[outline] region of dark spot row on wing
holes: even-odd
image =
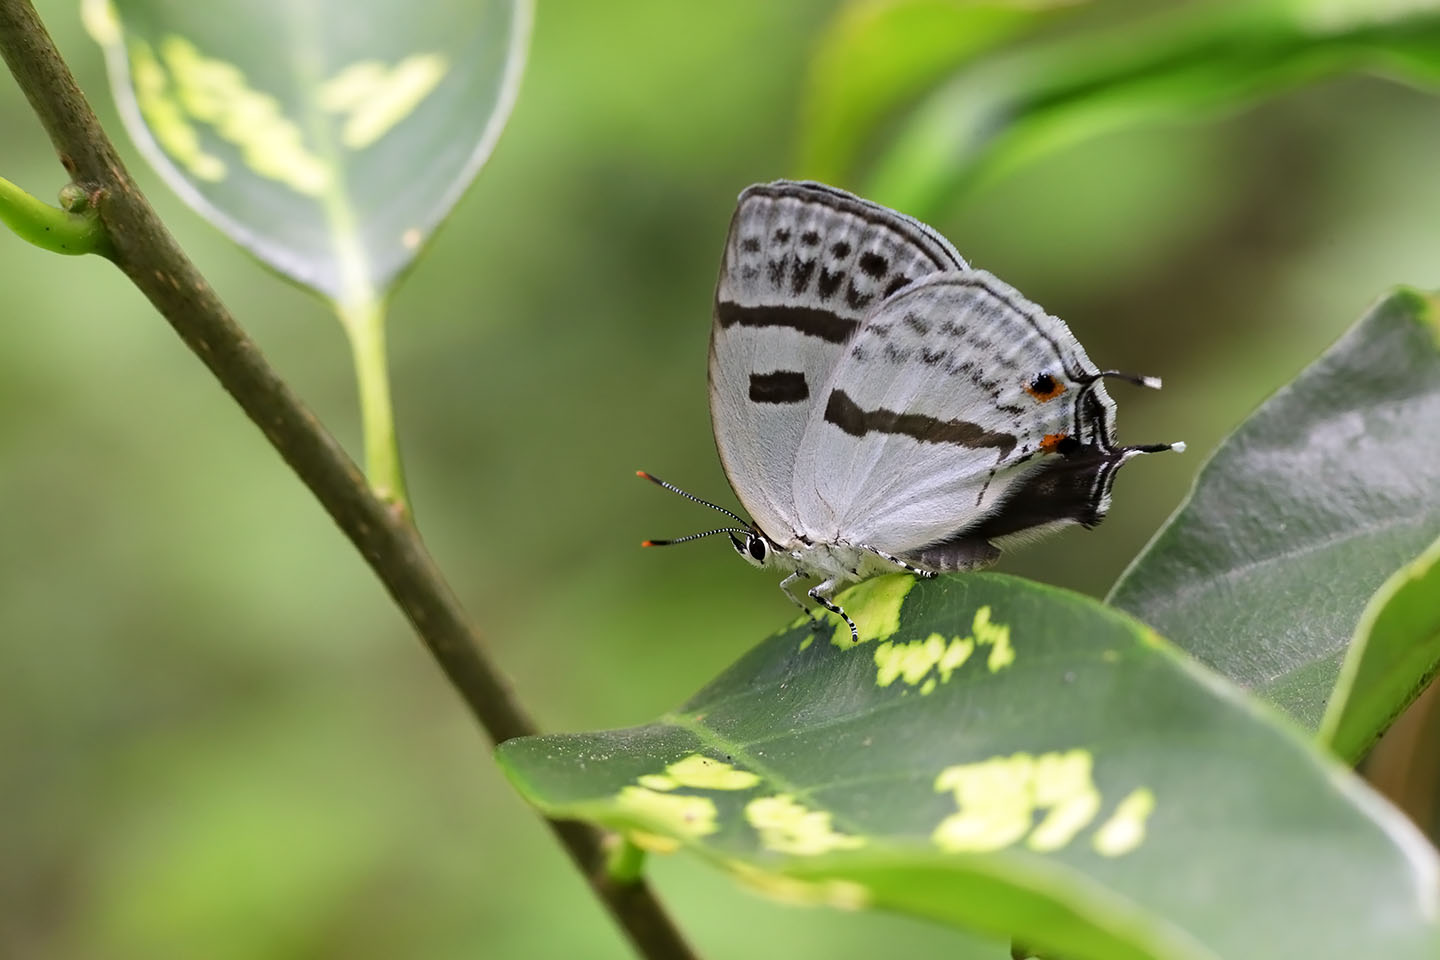
[[[860,321],[842,317],[828,310],[807,307],[770,305],[748,307],[728,301],[716,301],[716,318],[722,329],[737,326],[757,328],[770,327],[784,327],[834,343],[843,343],[852,337]]]
[[[789,198],[807,205],[811,204],[853,217],[871,227],[878,228],[898,237],[905,243],[921,251],[937,270],[964,269],[968,266],[944,237],[932,228],[913,218],[835,188],[812,182],[777,181],[773,183],[752,185],[741,194],[739,206],[743,208],[749,200],[763,198],[776,202]]]
[[[771,260],[768,264],[768,275],[771,285],[775,287],[781,286],[786,272],[787,263],[789,259],[788,255],[777,260]]]
[[[1021,359],[1002,351],[982,322],[973,326],[948,318],[938,320],[927,314],[923,304],[911,309],[895,309],[898,318],[865,324],[848,352],[851,361],[862,364],[878,362],[894,365],[916,364],[942,371],[946,376],[963,378],[989,395],[996,409],[1012,417],[1021,418],[1029,413],[1024,407],[1003,402],[1006,393],[1017,386],[1034,394],[1037,382],[1047,393],[1038,399],[1047,399],[1064,391],[1065,387],[1050,375],[1034,376]],[[1077,408],[1077,416],[1092,417],[1096,411],[1089,408]],[[992,376],[976,361],[982,357]],[[997,297],[1007,308],[1011,305]]]
[[[900,237],[939,269],[968,268],[942,236],[918,221],[823,184],[780,181],[771,184],[754,185],[742,193],[737,219],[751,200],[776,204],[789,200],[806,207],[817,207],[854,218],[869,226]],[[982,275],[971,274],[948,281],[957,285],[981,289],[1028,322],[1036,335],[1049,344],[1070,379],[1076,380],[1086,372],[1037,321],[1040,310],[1028,304],[1026,309]],[[835,269],[821,269],[824,290],[815,290],[822,301],[831,299],[844,287],[850,305],[858,310],[870,305],[877,294],[882,298],[891,297],[915,281],[899,272],[882,285],[878,276],[875,294],[867,293],[862,285],[846,284],[845,270],[834,264]],[[780,260],[771,260],[771,279],[778,290],[787,272],[803,269],[817,258],[808,249],[803,257],[797,256],[792,267],[788,250]],[[879,251],[863,251],[854,266],[856,274],[869,278],[873,272],[884,274],[880,267],[894,268]],[[742,251],[758,254],[762,250],[761,236],[742,236],[738,242]],[[752,263],[735,264],[743,280],[752,281],[758,277],[758,268]],[[853,245],[840,239],[830,249],[841,260],[853,254]],[[809,274],[796,283],[793,271],[790,278],[792,291],[798,296],[808,290]],[[817,235],[811,244],[803,233],[801,240],[812,249],[823,242],[823,233],[808,228],[804,233]],[[789,230],[784,229],[787,244],[791,235]]]
[[[730,267],[743,281],[754,282],[764,272],[772,288],[798,298],[811,291],[823,303],[843,294],[845,306],[862,313],[874,303],[899,292],[913,283],[910,254],[920,253],[933,262],[937,253],[946,260],[949,251],[930,249],[934,237],[927,237],[919,249],[909,245],[896,252],[898,262],[881,249],[863,249],[880,239],[862,240],[858,253],[854,241],[838,238],[825,249],[823,231],[805,227],[800,213],[801,225],[774,225],[774,217],[783,215],[778,205],[769,212],[770,224],[754,224],[761,232],[737,236],[737,259]],[[883,230],[902,244],[915,244],[916,238],[895,222],[876,221],[853,210],[830,207],[828,196],[821,207],[859,219],[866,230]],[[917,265],[921,274],[928,272],[923,262]]]
[[[993,362],[1004,369],[1000,379],[986,377],[984,371],[971,357],[987,353],[968,342],[962,343],[958,349],[930,345],[924,342],[911,341],[908,346],[889,341],[892,329],[887,325],[878,327],[868,325],[849,351],[850,358],[858,363],[867,363],[879,360],[895,365],[903,365],[917,362],[931,367],[944,366],[945,375],[965,378],[988,393],[998,401],[1003,392],[1001,388],[1007,373],[1016,368],[1013,363],[1001,357],[993,358]]]
[[[902,321],[904,325],[914,331],[922,337],[928,334],[930,327],[928,322],[921,317],[918,313],[912,312],[907,312]]]
[[[861,437],[872,432],[908,436],[921,442],[952,444],[969,448],[993,448],[998,450],[1002,459],[1010,455],[1018,440],[1013,434],[988,430],[973,422],[961,420],[944,420],[923,414],[903,413],[882,408],[871,411],[862,410],[843,390],[831,390],[824,413],[824,419],[852,436]]]
[[[852,280],[847,286],[846,297],[846,304],[855,309],[862,309],[868,305],[874,298],[873,294],[867,294],[860,291]]]
[[[808,287],[816,266],[816,260],[812,259],[797,262],[792,274],[791,291],[798,296]]]
[[[808,386],[803,372],[779,370],[764,374],[754,373],[750,375],[749,398],[755,403],[786,404],[802,402],[809,398]]]
[[[787,252],[766,262],[766,273],[771,286],[778,290],[787,286],[786,277],[790,294],[799,296],[806,292],[819,267],[818,281],[815,286],[815,293],[821,301],[829,301],[844,287],[844,303],[853,310],[862,311],[876,299],[876,293],[862,290],[851,277],[847,283],[848,271],[820,264],[816,258],[802,258]],[[911,279],[901,275],[892,278],[881,296],[888,297],[908,285]],[[740,268],[741,276],[748,281],[757,275],[755,267],[747,265]],[[886,262],[877,255],[867,254],[861,257],[862,263],[868,255],[882,263]],[[836,249],[844,248],[848,251],[848,244],[836,244]]]

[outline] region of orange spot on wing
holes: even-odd
[[[1040,447],[1045,453],[1052,453],[1056,451],[1060,443],[1067,439],[1068,435],[1064,434],[1048,434],[1041,440]]]
[[[1043,403],[1053,399],[1065,392],[1066,388],[1064,384],[1049,374],[1040,374],[1024,385],[1024,390],[1037,400]]]

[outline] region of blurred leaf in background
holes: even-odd
[[[226,7],[223,16],[211,5],[162,0],[84,0],[82,10],[87,30],[105,51],[111,86],[132,139],[183,199],[269,266],[339,303],[367,301],[383,294],[414,258],[492,152],[518,93],[532,14],[528,0],[495,0],[457,5],[358,4],[325,0],[252,2]]]
[[[1140,124],[1208,119],[1259,98],[1345,71],[1365,70],[1432,87],[1440,80],[1440,5],[1430,0],[1216,0],[1163,6],[1118,24],[1105,24],[971,65],[990,39],[1036,25],[1041,13],[1031,4],[948,3],[941,13],[911,0],[854,0],[828,36],[810,86],[810,115],[821,117],[806,130],[802,158],[824,157],[822,172],[833,177],[853,166],[854,144],[908,93],[912,98],[948,70],[953,73],[888,138],[861,192],[922,218],[1020,164],[1079,140]],[[832,92],[847,90],[854,59],[884,79],[865,88],[878,91],[853,119],[846,140],[835,137],[825,114]],[[936,46],[936,38],[960,33],[973,37],[973,43]],[[877,33],[890,42],[874,43]]]
[[[102,262],[63,260],[0,237],[8,261],[0,294],[0,495],[11,507],[0,524],[0,955],[179,959],[208,954],[224,934],[266,957],[628,957],[628,952],[543,829],[492,767],[480,735],[330,522],[129,286]],[[705,354],[715,270],[734,196],[748,183],[811,172],[792,164],[814,43],[842,7],[829,2],[693,4],[551,0],[540,7],[523,92],[499,150],[392,302],[396,391],[412,490],[436,554],[548,729],[623,726],[656,717],[794,614],[770,583],[721,548],[642,554],[636,540],[692,514],[633,480],[643,466],[724,498],[705,402]],[[933,221],[967,255],[1066,319],[1097,361],[1165,376],[1166,391],[1122,399],[1122,437],[1184,437],[1201,456],[1393,284],[1440,288],[1437,103],[1406,87],[1354,76],[1300,88],[1203,125],[1102,127],[1032,158]],[[786,909],[737,891],[729,880],[682,858],[654,858],[659,888],[707,954],[869,956],[886,951],[1002,960],[1005,950],[899,917]],[[129,165],[186,248],[300,391],[352,445],[359,435],[348,361],[319,304],[266,276],[181,203],[117,134]],[[1004,569],[1099,595],[1181,499],[1199,460],[1174,456],[1143,481],[1122,476],[1107,524],[1007,558]],[[13,84],[0,84],[4,176],[48,195],[61,175],[47,141]],[[118,132],[103,63],[70,0],[41,0],[39,8],[111,133]],[[1058,43],[1101,20],[1123,29],[1140,4],[1102,2],[1045,13],[1044,41]]]
[[[806,176],[825,182],[842,182],[867,145],[876,146],[875,130],[891,115],[952,71],[978,57],[1047,24],[1086,0],[854,0],[842,4],[818,41],[809,69],[809,81],[803,102],[805,113],[799,140],[799,163]]]

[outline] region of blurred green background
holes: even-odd
[[[261,437],[124,278],[103,260],[52,257],[3,232],[0,250],[0,956],[28,958],[620,958],[630,954],[545,829],[496,773],[487,744],[366,568]],[[398,416],[418,523],[500,660],[548,730],[636,724],[679,702],[793,612],[775,586],[715,542],[642,553],[638,540],[703,530],[712,517],[633,478],[644,467],[699,494],[733,504],[711,440],[704,373],[712,284],[734,196],[750,182],[807,174],[793,159],[808,62],[835,1],[693,3],[545,0],[517,109],[493,159],[393,301],[391,342]],[[1103,135],[1019,170],[933,221],[969,257],[1066,319],[1097,363],[1164,376],[1163,393],[1115,389],[1125,442],[1188,440],[1190,454],[1144,459],[1121,474],[1110,520],[1007,557],[1000,568],[1099,595],[1178,502],[1207,451],[1266,394],[1289,379],[1393,283],[1440,287],[1440,102],[1400,86],[1361,78],[1325,82],[1223,120]],[[37,5],[134,173],[189,252],[282,372],[358,455],[350,361],[338,326],[321,303],[273,278],[180,203],[137,156],[116,118],[101,61],[70,0]],[[871,957],[882,951],[957,956],[967,940],[917,921],[773,905],[686,858],[659,858],[652,869],[663,896],[706,956]],[[0,174],[47,198],[64,182],[46,137],[8,76],[0,82]],[[1391,789],[1435,793],[1429,776]]]

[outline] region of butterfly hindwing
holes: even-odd
[[[727,239],[716,295],[709,362],[712,423],[721,459],[734,491],[760,528],[773,539],[786,543],[798,529],[793,476],[797,454],[820,393],[865,320],[878,305],[928,275],[967,268],[950,243],[916,220],[820,184],[780,181],[752,187],[741,194]]]
[[[932,569],[959,569],[989,562],[998,553],[988,541],[1063,522],[1096,523],[1108,502],[1109,482],[1121,454],[1112,445],[1113,405],[1083,349],[1063,324],[984,271],[954,270],[931,275],[884,301],[868,314],[815,398],[796,458],[792,494],[802,535],[814,542],[846,542],[875,548]]]

